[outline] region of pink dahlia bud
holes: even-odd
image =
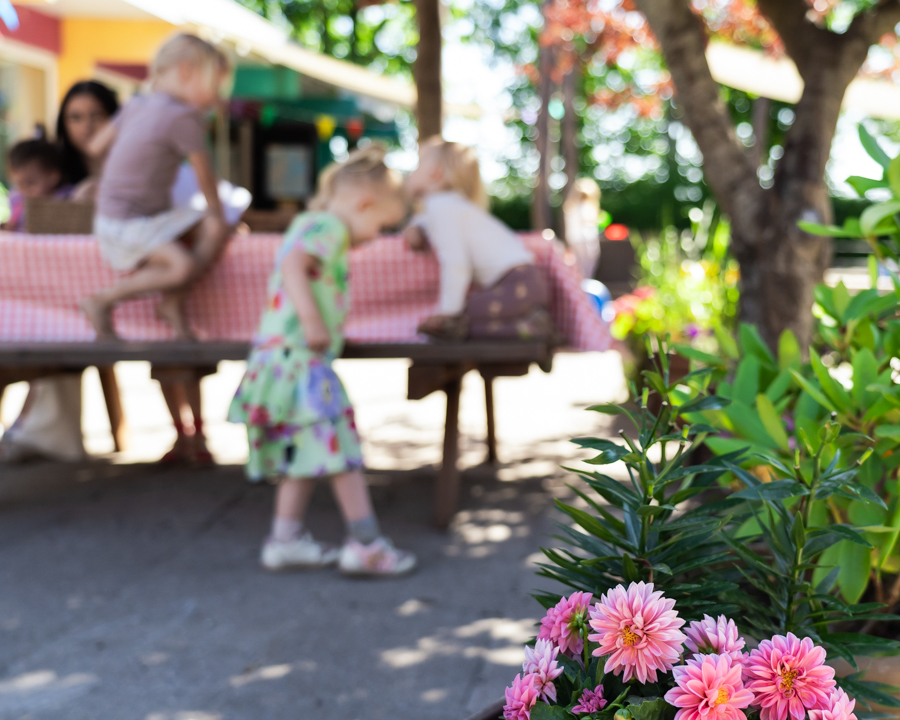
[[[831,694],[836,685],[834,678],[834,668],[824,665],[826,654],[824,649],[815,645],[809,637],[802,640],[789,632],[786,636],[775,635],[771,640],[763,640],[757,649],[752,651],[744,666],[744,676],[747,687],[756,695],[752,706],[760,708],[760,720],[786,720],[789,716],[795,720],[803,720],[807,710],[827,710],[832,707]]]
[[[526,661],[523,665],[523,673],[533,675],[540,696],[549,702],[555,702],[557,698],[556,690],[553,680],[563,673],[563,668],[559,667],[556,659],[560,650],[549,640],[538,639],[533,648],[525,646]]]
[[[679,630],[685,623],[674,609],[674,600],[664,598],[661,592],[654,592],[653,583],[631,583],[627,590],[621,584],[606,593],[590,612],[590,626],[597,632],[587,637],[601,646],[593,651],[594,656],[609,656],[603,672],[623,673],[623,681],[627,682],[634,676],[642,683],[657,681],[657,671],[666,672],[677,663],[686,636]]]
[[[745,641],[740,637],[734,621],[721,616],[716,620],[706,614],[702,620],[691,622],[685,630],[686,637],[685,647],[693,653],[708,654],[727,654],[735,661],[739,663],[743,661]]]
[[[754,698],[753,693],[744,688],[742,681],[742,666],[729,655],[701,655],[697,654],[684,665],[675,667],[672,672],[677,686],[666,693],[665,700],[678,709],[674,720],[745,720],[746,716],[742,710],[750,705]]]
[[[530,674],[521,675],[517,674],[511,687],[505,690],[506,703],[503,709],[504,720],[530,720],[530,713],[538,699],[539,694],[534,675]]]
[[[576,592],[567,598],[563,597],[555,607],[549,609],[541,622],[541,628],[538,634],[538,639],[545,639],[549,640],[559,647],[560,651],[571,657],[579,657],[583,650],[583,639],[580,631],[586,623],[590,604],[592,597],[592,593]]]
[[[607,705],[607,701],[603,697],[603,688],[599,684],[593,691],[589,689],[585,689],[579,700],[577,705],[572,708],[572,713],[577,714],[588,714],[601,711]]]

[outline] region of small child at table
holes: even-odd
[[[81,307],[102,341],[117,339],[111,316],[114,307],[123,301],[156,292],[164,293],[156,312],[182,340],[193,338],[182,308],[187,291],[218,258],[230,233],[218,194],[216,178],[206,144],[206,113],[216,105],[229,69],[226,57],[212,45],[191,34],[177,34],[161,47],[151,66],[151,93],[133,98],[91,142],[90,153],[98,158],[108,153],[98,187],[94,230],[103,256],[114,269],[128,273],[115,284],[82,301]],[[172,208],[171,192],[180,166],[186,158],[191,163],[209,207],[204,211],[188,207]]]
[[[61,158],[58,148],[45,139],[38,138],[22,141],[13,145],[8,154],[9,177],[15,189],[9,194],[10,217],[3,225],[3,229],[24,232],[26,229],[25,200],[50,197],[64,198],[70,188],[60,188],[61,174]]]
[[[511,230],[489,213],[477,159],[472,149],[437,137],[422,143],[418,168],[408,176],[406,186],[410,195],[423,203],[423,211],[413,219],[404,234],[408,245],[417,251],[432,246],[440,264],[440,296],[438,313],[426,319],[419,327],[420,332],[442,339],[549,339],[552,334],[552,326],[547,308],[549,295],[546,279],[535,265],[533,256]],[[466,297],[473,280],[478,289]]]
[[[332,364],[343,348],[342,330],[348,307],[348,247],[371,241],[383,228],[397,225],[406,215],[399,176],[383,164],[384,151],[372,147],[352,153],[344,163],[327,168],[320,177],[319,192],[310,204],[314,211],[299,215],[287,231],[268,285],[268,299],[244,376],[229,411],[229,420],[246,424],[249,443],[248,477],[253,481],[266,480],[278,483],[271,532],[261,552],[261,563],[266,569],[319,568],[337,563],[341,572],[351,575],[384,576],[408,572],[416,565],[415,555],[396,549],[380,532],[363,472],[363,459],[352,406]],[[302,524],[317,478],[329,477],[349,535],[340,551],[315,540]]]

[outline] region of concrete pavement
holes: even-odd
[[[113,462],[69,466],[46,464],[0,470],[0,720],[262,720],[276,718],[462,720],[499,697],[522,661],[522,643],[532,635],[541,610],[528,594],[542,584],[533,574],[540,545],[552,543],[552,498],[566,495],[569,476],[557,467],[576,458],[570,436],[603,432],[605,417],[581,411],[584,406],[622,396],[621,367],[616,354],[560,356],[552,374],[500,380],[496,389],[501,461],[500,470],[472,466],[464,475],[463,508],[448,533],[431,526],[431,483],[438,456],[443,404],[438,396],[415,404],[403,400],[405,365],[393,361],[344,363],[340,370],[357,407],[366,447],[375,504],[384,527],[397,543],[420,554],[421,570],[408,578],[374,582],[349,581],[332,572],[274,575],[260,571],[256,557],[269,520],[272,489],[245,484],[239,465],[192,471]],[[134,441],[126,459],[157,458],[170,440],[161,404],[136,368],[119,368]],[[220,422],[241,367],[237,364],[209,380],[205,388],[212,447],[219,460],[239,460],[247,445],[239,429]],[[477,376],[466,381],[462,404],[463,464],[475,466],[483,454],[482,390]],[[318,489],[309,524],[322,538],[339,541],[343,528],[329,492]],[[85,417],[89,446],[97,452],[107,440],[95,391],[88,387]],[[16,410],[3,407],[4,420]]]

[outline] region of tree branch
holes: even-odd
[[[892,31],[900,21],[900,3],[896,0],[888,0],[869,11],[856,16],[847,31],[846,36],[861,35],[870,45],[878,42],[882,36]]]
[[[706,178],[724,211],[732,218],[734,228],[755,228],[764,195],[757,178],[756,169],[736,136],[730,114],[720,95],[718,86],[711,74],[705,55],[707,36],[702,20],[692,12],[689,0],[636,0],[637,7],[645,16],[661,47],[677,91],[677,102],[685,108],[684,118],[704,157],[704,170]],[[748,235],[735,235],[736,245],[749,239]]]
[[[794,61],[801,76],[805,78],[809,68],[814,64],[810,63],[808,50],[811,46],[835,35],[827,30],[818,27],[809,20],[808,13],[810,9],[805,0],[757,0],[757,6],[779,35],[787,53]]]

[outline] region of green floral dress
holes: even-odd
[[[331,475],[362,467],[362,456],[352,408],[342,384],[332,368],[332,362],[341,352],[343,344],[342,329],[348,307],[347,289],[349,236],[346,228],[335,216],[325,213],[304,213],[294,220],[276,257],[275,268],[269,282],[267,302],[244,376],[229,410],[229,421],[246,424],[249,443],[248,477],[252,480],[277,479],[283,476],[301,478]],[[289,252],[296,247],[321,260],[320,268],[312,278],[312,290],[323,318],[332,336],[332,345],[326,353],[318,354],[308,349],[300,321],[283,286],[281,263]]]

